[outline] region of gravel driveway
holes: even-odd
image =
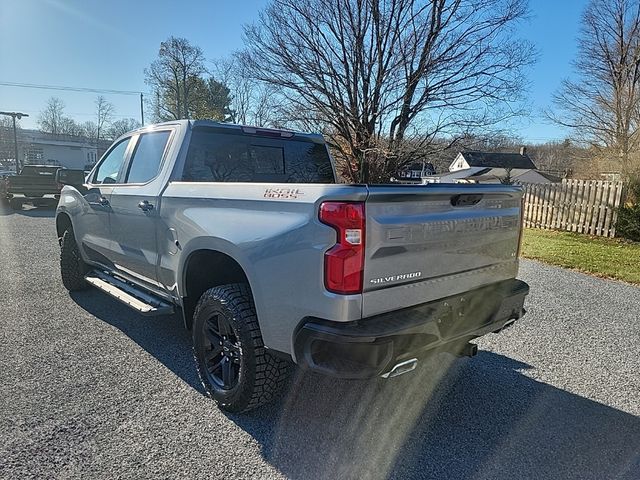
[[[523,261],[520,276],[532,286],[525,319],[507,331],[482,339],[478,357],[453,361],[445,354],[411,374],[387,381],[359,382],[338,381],[314,375],[295,375],[283,402],[246,416],[223,415],[203,394],[192,364],[189,335],[175,317],[143,318],[95,290],[69,296],[60,283],[57,262],[58,251],[52,210],[26,210],[18,214],[0,209],[0,388],[0,478],[331,478],[443,478],[640,479],[640,289],[617,282],[603,280],[530,261]]]

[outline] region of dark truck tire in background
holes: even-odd
[[[251,410],[267,403],[276,398],[286,382],[291,369],[291,362],[273,356],[265,349],[257,319],[254,303],[249,287],[245,284],[230,284],[209,289],[201,296],[194,313],[193,335],[194,351],[199,375],[208,395],[214,399],[220,407],[230,412],[239,413]]]
[[[9,203],[10,207],[14,210],[22,210],[23,204],[23,198],[10,198]]]
[[[74,235],[73,230],[70,228],[64,231],[61,241],[60,266],[61,270],[61,275],[63,284],[68,291],[77,291],[85,289],[89,287],[84,278],[89,268],[82,259]]]

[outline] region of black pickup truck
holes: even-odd
[[[57,166],[41,165],[28,165],[23,167],[19,175],[6,176],[2,178],[0,188],[0,194],[5,199],[9,201],[13,209],[20,209],[23,203],[37,203],[42,202],[42,198],[48,195],[59,199],[60,191],[63,186],[56,181],[56,172],[64,167]]]

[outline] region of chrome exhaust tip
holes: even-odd
[[[382,378],[390,378],[395,377],[414,370],[416,367],[418,362],[417,358],[413,358],[408,360],[401,362],[395,365],[390,371],[386,373],[381,375]]]

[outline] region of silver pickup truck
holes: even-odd
[[[471,339],[501,330],[523,316],[527,284],[516,279],[521,228],[521,188],[503,185],[375,185],[335,183],[335,169],[322,136],[224,124],[207,121],[177,121],[143,128],[119,138],[99,161],[82,186],[64,185],[57,210],[56,226],[61,248],[60,266],[63,284],[69,291],[95,286],[144,315],[181,314],[185,327],[192,330],[196,364],[204,386],[222,408],[235,412],[247,411],[271,400],[282,386],[292,363],[329,375],[345,378],[391,377],[413,370],[421,359],[440,351],[470,357],[478,350]]]

